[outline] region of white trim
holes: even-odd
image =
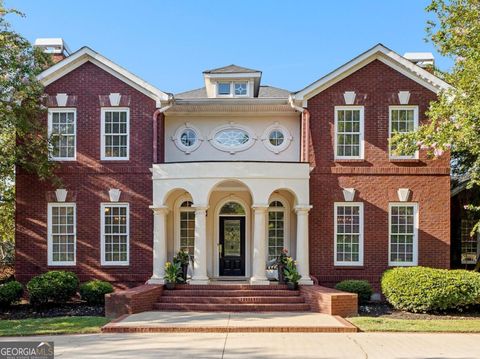
[[[363,202],[335,202],[334,205],[334,266],[363,266],[364,262],[364,206]],[[350,262],[342,261],[337,261],[337,207],[352,207],[358,205],[359,209],[359,260],[354,262],[355,261],[348,261]]]
[[[130,108],[126,107],[102,107],[101,110],[101,132],[100,130],[101,136],[100,142],[101,148],[101,161],[114,161],[129,160],[130,152]],[[126,151],[127,155],[124,157],[105,157],[105,112],[126,112],[126,119],[127,121],[126,125],[127,135],[127,140]]]
[[[417,131],[419,124],[419,109],[417,105],[392,105],[394,106],[389,106],[388,110],[389,114],[388,115],[389,137],[388,145],[389,155],[389,159],[419,159],[419,151],[417,150],[414,155],[410,156],[406,155],[407,156],[401,156],[403,155],[397,156],[393,155],[391,151],[391,145],[390,140],[392,137],[392,110],[413,110],[414,130],[412,131]],[[409,132],[404,132],[407,133]]]
[[[62,107],[60,108],[48,108],[48,134],[49,138],[52,134],[53,128],[53,119],[52,117],[53,113],[64,113],[73,112],[74,116],[74,157],[55,157],[50,154],[49,159],[53,161],[76,161],[77,149],[77,108],[72,108]]]
[[[210,134],[208,140],[211,145],[217,149],[226,152],[228,152],[233,155],[237,152],[244,151],[253,146],[257,138],[254,132],[249,128],[245,126],[237,124],[231,121],[229,124],[219,126],[213,129]],[[247,142],[241,145],[234,147],[225,146],[216,141],[215,137],[218,132],[225,130],[234,130],[236,129],[244,131],[248,134],[249,138]]]
[[[334,109],[334,159],[337,160],[337,159],[344,160],[353,159],[357,160],[360,159],[364,159],[364,106],[335,106]],[[338,111],[344,111],[346,110],[359,110],[360,121],[359,144],[360,148],[359,149],[359,156],[339,156],[337,153],[338,149],[337,148],[338,121]]]
[[[261,72],[238,72],[234,73],[204,73],[204,77],[206,78],[210,78],[214,79],[218,78],[225,79],[240,79],[238,80],[245,78],[260,78],[261,76]]]
[[[418,203],[412,202],[389,202],[388,219],[388,266],[418,266],[418,238],[419,220],[419,216]],[[414,228],[413,245],[413,249],[412,262],[397,262],[391,261],[391,210],[393,206],[407,207],[410,206],[414,208]]]
[[[188,154],[198,149],[204,140],[199,129],[187,122],[183,126],[178,127],[171,139],[175,144],[178,149]],[[195,143],[191,146],[185,146],[181,141],[181,136],[183,132],[188,129],[191,130],[195,133],[196,137]]]
[[[217,204],[214,211],[214,225],[213,232],[215,240],[213,244],[214,260],[214,277],[220,277],[219,270],[219,257],[218,248],[220,239],[219,236],[219,228],[220,222],[219,220],[220,216],[230,216],[245,217],[245,277],[248,278],[251,276],[250,271],[251,262],[250,249],[250,234],[251,230],[250,225],[251,217],[251,212],[250,208],[245,201],[238,197],[234,195],[228,195],[220,200]],[[229,202],[235,202],[239,204],[243,207],[245,214],[241,215],[220,215],[220,211],[223,206]],[[221,276],[222,279],[225,276]],[[229,278],[227,276],[225,278]]]
[[[76,265],[77,234],[77,227],[76,223],[77,219],[76,214],[76,203],[70,202],[62,202],[58,203],[48,203],[47,208],[47,248],[48,266],[72,266]],[[74,219],[73,222],[74,229],[73,233],[74,237],[74,261],[53,261],[53,251],[52,214],[52,207],[73,207],[73,215]]]
[[[85,63],[89,61],[124,82],[156,101],[156,106],[161,107],[160,101],[169,101],[169,95],[153,86],[100,54],[87,47],[82,48],[56,64],[47,69],[38,75],[37,78],[44,87],[48,85],[74,70]]]
[[[266,242],[267,240],[266,249],[266,256],[265,260],[268,261],[269,251],[269,235],[268,231],[269,221],[268,213],[271,211],[276,212],[280,211],[284,213],[284,226],[283,230],[284,234],[284,243],[283,247],[290,253],[291,248],[290,227],[290,219],[291,209],[290,204],[287,199],[282,196],[277,194],[273,194],[270,198],[268,203],[267,214],[267,219],[266,223],[267,227],[267,231]],[[277,201],[283,204],[283,209],[279,209],[278,207],[270,207],[271,203]]]
[[[267,127],[262,135],[261,139],[265,147],[273,153],[278,154],[288,148],[293,138],[289,130],[285,126],[281,125],[277,122]],[[270,133],[275,130],[280,131],[284,137],[284,142],[277,146],[274,146],[270,141]]]
[[[180,242],[181,244],[180,237],[180,212],[184,211],[188,211],[195,212],[195,208],[193,207],[181,209],[181,205],[186,201],[194,202],[190,194],[184,194],[175,201],[173,210],[174,230],[174,253],[179,252],[180,248]]]
[[[378,44],[335,70],[299,91],[294,95],[295,101],[302,101],[307,100],[368,64],[377,59],[401,73],[416,82],[430,90],[438,94],[440,91],[449,89],[452,87],[439,78],[393,51],[380,44]]]
[[[103,202],[100,205],[100,215],[101,219],[100,223],[101,229],[100,227],[101,260],[101,266],[128,266],[130,257],[130,214],[129,203],[123,202],[121,203]],[[105,220],[104,211],[105,207],[126,207],[126,226],[127,248],[127,261],[105,261]]]

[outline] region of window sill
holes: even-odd
[[[338,158],[333,160],[335,161],[333,162],[338,163],[359,163],[366,162],[365,159],[344,159]]]
[[[343,265],[339,264],[341,265],[334,265],[334,269],[349,270],[363,270],[366,268],[362,265]]]
[[[417,163],[421,162],[420,159],[414,158],[389,158],[389,161],[393,163]]]

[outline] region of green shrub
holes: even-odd
[[[11,281],[4,284],[0,285],[0,306],[4,307],[19,301],[23,294],[23,288],[22,284],[16,281]]]
[[[358,294],[358,299],[360,303],[364,303],[369,301],[373,292],[372,288],[369,282],[365,280],[345,280],[336,284],[335,288],[342,291]]]
[[[104,281],[98,280],[92,280],[82,284],[79,290],[81,298],[90,304],[103,304],[105,301],[105,294],[112,293],[114,290],[113,286],[109,283]]]
[[[480,273],[463,270],[456,270],[436,269],[424,267],[410,267],[408,268],[397,268],[391,269],[385,272],[382,278],[381,284],[383,293],[386,298],[395,309],[416,312],[423,312],[442,311],[470,306],[480,303]]]
[[[65,271],[50,271],[33,278],[27,283],[27,288],[30,298],[31,304],[37,305],[44,304],[50,301],[57,303],[64,303],[73,297],[76,293],[79,283],[77,276],[74,273]]]

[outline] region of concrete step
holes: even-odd
[[[174,303],[217,304],[243,304],[252,303],[267,304],[290,303],[305,303],[303,296],[287,296],[283,297],[265,296],[258,296],[236,297],[211,297],[177,296],[161,296],[159,302],[162,303]]]
[[[179,296],[208,297],[233,297],[266,296],[281,297],[300,296],[300,291],[286,290],[281,289],[279,290],[263,290],[243,289],[239,290],[235,289],[230,290],[204,289],[202,285],[202,288],[198,287],[193,289],[182,289],[164,290],[161,296]]]
[[[207,290],[256,290],[258,289],[263,290],[287,290],[287,285],[282,284],[262,285],[238,284],[217,284],[199,285],[177,284],[175,289],[192,289],[199,288]]]
[[[180,303],[158,303],[154,304],[154,309],[161,311],[197,311],[210,312],[214,311],[235,312],[274,312],[279,311],[286,312],[309,311],[310,309],[309,305],[304,303],[289,303],[267,304],[248,303],[236,304],[215,304],[193,303]]]

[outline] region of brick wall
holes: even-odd
[[[16,249],[17,253],[16,274],[19,280],[24,281],[35,275],[50,269],[67,269],[76,272],[82,281],[93,277],[108,280],[122,287],[132,286],[146,281],[152,274],[152,243],[153,223],[151,209],[152,185],[150,169],[152,162],[152,115],[155,110],[155,102],[151,99],[91,63],[88,62],[46,87],[46,93],[50,95],[49,106],[56,106],[54,98],[57,93],[66,93],[70,96],[66,107],[77,107],[77,162],[62,162],[57,171],[63,182],[63,187],[68,190],[67,202],[71,201],[77,203],[77,265],[72,267],[47,267],[47,202],[55,201],[54,190],[48,183],[40,183],[35,177],[19,172],[17,178]],[[109,188],[118,188],[122,191],[120,202],[130,202],[130,265],[119,267],[101,267],[100,262],[100,203],[109,201],[108,192]],[[121,106],[130,107],[130,161],[100,161],[100,114],[101,102],[106,107],[105,100],[111,92],[122,94]]]
[[[378,290],[379,277],[388,267],[388,202],[398,202],[397,188],[408,188],[412,190],[411,202],[419,202],[419,265],[449,268],[450,238],[450,195],[449,154],[439,159],[428,159],[422,150],[419,162],[390,162],[388,156],[388,105],[399,105],[397,93],[402,90],[411,92],[409,105],[419,105],[419,119],[421,123],[426,121],[425,115],[429,102],[435,99],[435,94],[377,60],[376,60],[312,98],[308,102],[312,139],[311,152],[316,168],[311,172],[310,192],[313,208],[310,213],[310,253],[311,273],[319,279],[320,285],[332,286],[340,280],[354,278],[370,280]],[[360,267],[334,267],[334,202],[344,202],[342,188],[356,188],[355,201],[364,202],[364,265]],[[346,162],[334,161],[334,106],[344,105],[343,95],[344,91],[356,91],[356,105],[363,105],[365,113],[365,162]]]

